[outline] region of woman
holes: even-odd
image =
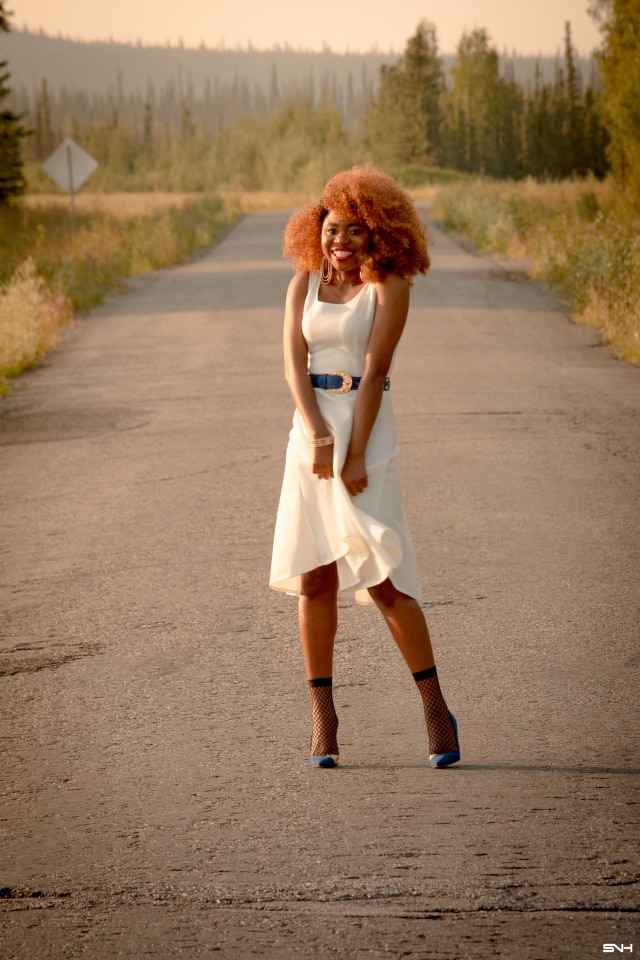
[[[398,450],[389,391],[393,356],[406,322],[412,279],[429,268],[426,235],[411,198],[389,177],[365,166],[335,175],[318,201],[292,215],[285,232],[285,256],[292,256],[297,272],[290,283],[286,303],[284,330],[285,377],[296,408],[288,447],[284,480],[276,524],[270,586],[298,596],[301,640],[312,702],[311,766],[323,768],[338,765],[337,722],[332,690],[334,641],[337,628],[337,598],[376,603],[412,673],[422,697],[428,734],[431,767],[447,767],[460,759],[456,722],[441,693],[427,625],[420,605],[421,589],[416,560],[401,501],[396,462]]]

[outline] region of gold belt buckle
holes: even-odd
[[[343,382],[341,386],[337,388],[330,388],[330,392],[338,394],[343,394],[349,392],[351,389],[353,380],[351,375],[341,370],[332,371],[332,376],[342,376]]]

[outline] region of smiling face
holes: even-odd
[[[343,274],[359,271],[363,256],[370,250],[370,235],[366,226],[356,221],[344,220],[334,211],[329,211],[323,221],[321,237],[321,245],[323,254],[331,264],[333,269]]]

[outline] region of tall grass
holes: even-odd
[[[0,397],[6,393],[6,378],[14,376],[36,364],[40,357],[55,345],[60,327],[70,314],[69,302],[62,296],[54,297],[43,279],[38,275],[34,261],[29,257],[15,271],[10,281],[0,288]]]
[[[531,261],[530,277],[556,283],[571,302],[572,319],[598,328],[620,357],[640,364],[640,214],[609,183],[579,182],[543,184],[532,181],[509,183],[478,180],[463,186],[453,186],[439,189],[433,210],[434,215],[442,219],[447,229],[467,235],[479,250],[501,253]]]
[[[221,200],[204,198],[170,206],[144,214],[108,213],[104,209],[79,211],[76,234],[70,232],[69,211],[56,205],[30,207],[26,204],[0,212],[0,395],[7,392],[6,380],[31,366],[55,343],[59,326],[75,313],[86,310],[101,302],[106,293],[123,288],[125,278],[185,261],[196,251],[210,244],[220,229],[230,222],[231,216]]]

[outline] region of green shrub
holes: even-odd
[[[147,215],[124,217],[97,212],[79,214],[77,234],[70,233],[68,212],[58,207],[30,210],[25,207],[0,211],[0,391],[6,392],[6,379],[33,365],[55,342],[59,326],[75,312],[86,310],[101,302],[106,293],[120,289],[125,278],[184,261],[197,250],[210,244],[219,230],[231,219],[220,199],[204,199]]]
[[[0,287],[0,397],[7,392],[6,379],[34,366],[40,357],[55,344],[60,326],[70,314],[70,306],[66,298],[54,296],[44,280],[38,275],[34,261],[29,257],[16,270],[11,280]]]
[[[437,195],[434,212],[449,230],[467,234],[480,251],[495,252],[532,259],[531,277],[557,284],[571,302],[573,319],[599,328],[621,357],[640,364],[640,217],[637,210],[627,204],[611,184],[591,181],[542,184],[532,181],[509,183],[477,180],[467,185],[442,188]]]

